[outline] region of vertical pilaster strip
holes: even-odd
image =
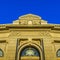
[[[44,44],[43,39],[41,40],[42,46],[42,53],[43,57],[42,55],[43,59],[44,60],[45,60],[45,55],[44,48]]]
[[[17,60],[18,54],[18,40],[17,38],[16,47],[16,51],[15,56],[15,60]]]

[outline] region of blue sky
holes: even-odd
[[[60,24],[60,0],[0,0],[0,24],[3,24],[12,23],[12,21],[18,19],[19,16],[31,13],[34,14],[41,16],[42,18],[43,19],[47,21],[49,22],[47,23]]]

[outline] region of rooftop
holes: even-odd
[[[46,20],[43,20],[40,16],[32,14],[25,14],[27,15],[20,16],[18,19],[13,21],[13,23],[9,24],[0,24],[0,29],[13,28],[24,28],[28,27],[33,28],[31,27],[38,28],[47,28],[56,29],[60,30],[60,24],[48,24]]]

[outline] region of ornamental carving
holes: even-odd
[[[47,24],[47,21],[42,20],[41,17],[33,14],[25,14],[27,15],[20,16],[18,20],[14,21],[13,24],[17,24],[26,25],[38,25],[43,24]]]

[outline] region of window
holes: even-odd
[[[57,52],[57,57],[60,57],[60,49],[58,49]]]
[[[39,56],[40,55],[38,50],[36,48],[32,47],[26,47],[22,50],[21,55],[22,56]]]
[[[0,56],[1,58],[4,54],[3,55],[3,51],[4,50],[0,49]]]

